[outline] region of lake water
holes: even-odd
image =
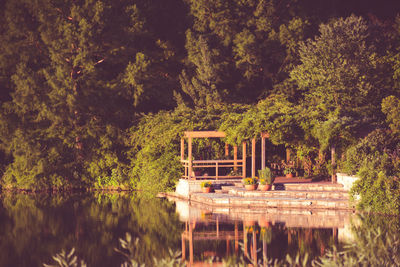
[[[185,261],[194,263],[211,260],[218,261],[228,258],[245,256],[258,261],[265,255],[270,258],[283,259],[286,255],[307,254],[314,258],[324,254],[333,245],[341,247],[344,242],[351,242],[354,237],[350,228],[355,225],[377,223],[382,226],[399,223],[398,218],[388,220],[374,216],[362,219],[355,215],[344,212],[323,211],[247,210],[210,209],[206,206],[190,204],[185,201],[171,201],[140,194],[124,194],[84,193],[86,194],[46,195],[3,194],[0,198],[0,266],[41,266],[45,263],[54,264],[52,256],[63,250],[76,249],[76,255],[90,266],[120,266],[125,260],[123,255],[115,251],[115,248],[122,250],[118,239],[125,238],[125,233],[130,233],[133,239],[138,239],[138,243],[131,252],[137,262],[153,267],[153,258],[166,257],[169,248],[180,252]]]

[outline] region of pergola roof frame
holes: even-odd
[[[185,167],[185,173],[184,177],[191,179],[192,175],[193,166],[194,161],[192,155],[192,138],[225,138],[227,133],[220,131],[185,131],[184,136],[181,140],[181,161]],[[242,167],[242,177],[244,178],[246,175],[246,142],[243,142],[242,145],[243,146],[242,159],[237,159],[237,146],[234,146],[234,158],[232,166],[237,167]],[[262,132],[260,135],[262,140],[261,147],[261,156],[262,162],[261,166],[263,170],[265,167],[265,138],[269,138],[269,134],[266,132]],[[252,140],[252,177],[255,177],[255,145],[256,143],[254,137]],[[220,167],[224,167],[223,165],[228,160],[210,160],[209,162],[216,165],[216,179],[218,179],[218,164],[221,164]],[[188,138],[188,160],[184,160],[185,153],[185,149],[184,138]],[[226,143],[225,153],[227,156],[229,148]],[[193,178],[196,179],[195,175]]]

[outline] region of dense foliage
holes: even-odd
[[[358,143],[348,148],[345,155],[346,159],[342,161],[341,168],[344,172],[351,174],[355,174],[361,178],[356,183],[352,189],[352,196],[359,195],[361,199],[358,204],[361,208],[368,209],[375,212],[394,213],[398,213],[400,209],[400,181],[398,178],[400,175],[400,144],[397,139],[390,135],[390,131],[379,129],[372,132]]]
[[[400,138],[400,27],[399,2],[394,0],[386,5],[367,4],[354,6],[353,1],[235,0],[200,1],[196,0],[90,0],[66,1],[44,0],[1,0],[0,32],[2,36],[0,43],[0,166],[2,187],[35,189],[77,187],[123,187],[158,190],[172,189],[182,170],[179,160],[179,140],[185,130],[224,130],[227,134],[226,143],[237,145],[266,131],[270,133],[270,143],[288,147],[306,175],[333,175],[339,167],[363,177],[356,191],[362,195],[361,207],[379,209],[381,201],[391,202],[383,210],[398,212],[400,200],[390,193],[398,188],[399,170],[398,158],[393,156],[399,148],[379,146],[367,150],[364,138],[379,128],[386,133],[385,138],[395,144]],[[206,140],[195,144],[199,153],[220,154],[222,145],[216,141]],[[204,147],[212,147],[211,151],[205,152]]]

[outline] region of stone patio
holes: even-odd
[[[252,209],[278,208],[303,209],[322,209],[345,210],[355,210],[355,204],[349,201],[349,194],[342,184],[336,184],[329,182],[314,182],[310,179],[301,179],[295,178],[277,177],[271,191],[262,191],[258,190],[252,191],[246,191],[242,185],[241,180],[219,181],[212,181],[215,189],[214,193],[201,193],[199,183],[202,181],[187,181],[187,194],[176,193],[167,195],[189,200],[191,202],[205,204],[214,207],[222,207]]]

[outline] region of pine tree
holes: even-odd
[[[130,1],[117,2],[86,0],[71,2],[43,0],[33,2],[20,0],[18,1],[7,1],[5,14],[8,19],[7,29],[9,42],[2,42],[2,45],[12,58],[17,58],[15,70],[10,70],[13,78],[10,86],[12,91],[12,101],[5,103],[2,124],[2,142],[7,151],[13,155],[13,163],[8,166],[4,179],[5,184],[23,187],[62,186],[81,184],[117,185],[126,182],[127,177],[123,175],[123,166],[126,161],[124,140],[125,136],[124,131],[131,126],[134,116],[142,110],[157,110],[157,104],[172,100],[172,83],[167,74],[166,67],[173,57],[174,49],[168,42],[160,39],[146,28],[146,16],[150,14],[145,1],[138,1],[135,5]],[[160,87],[165,84],[170,86],[161,91]],[[7,70],[4,64],[2,71]]]
[[[209,50],[209,57],[213,59],[214,71],[219,78],[215,88],[225,102],[254,103],[261,97],[265,97],[275,91],[285,91],[284,85],[274,90],[273,87],[288,78],[288,74],[298,59],[296,52],[298,42],[304,39],[309,22],[292,14],[297,6],[290,1],[255,1],[251,0],[241,1],[237,0],[233,1],[220,0],[216,1],[189,1],[190,10],[193,20],[193,25],[187,34],[186,46],[188,53],[188,59],[186,63],[186,74],[189,80],[199,74],[194,69],[199,68],[199,62],[195,60],[201,52],[201,42],[206,42]]]

